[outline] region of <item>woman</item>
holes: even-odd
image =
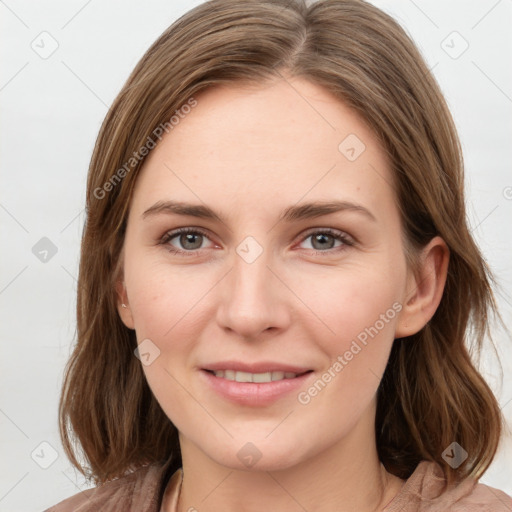
[[[501,491],[477,482],[495,456],[503,420],[496,399],[470,359],[465,339],[480,347],[494,306],[490,272],[466,226],[462,155],[453,122],[439,88],[414,45],[395,21],[374,6],[357,0],[320,1],[309,6],[299,0],[213,0],[191,10],[171,26],[143,56],[106,116],[92,157],[87,184],[87,220],[82,242],[78,300],[78,342],[67,369],[60,405],[61,435],[70,461],[99,486],[69,498],[49,510],[109,510],[161,512],[248,510],[381,511],[512,510],[512,499]],[[72,441],[80,445],[87,464],[78,463]]]

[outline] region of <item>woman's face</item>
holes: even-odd
[[[135,330],[147,381],[166,414],[179,430],[182,439],[218,463],[234,468],[275,469],[293,466],[344,440],[357,429],[371,433],[375,416],[375,397],[394,338],[405,334],[407,321],[403,306],[414,283],[407,268],[402,245],[401,228],[389,163],[375,136],[357,115],[320,87],[298,78],[250,88],[233,85],[208,90],[196,97],[197,105],[169,132],[147,158],[134,190],[123,251],[124,289],[117,288],[127,308],[118,307],[125,324]],[[229,370],[216,376],[211,370]],[[188,235],[175,230],[189,228]]]

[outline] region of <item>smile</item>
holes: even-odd
[[[241,382],[245,382],[264,383],[286,379],[296,378],[299,374],[291,372],[276,371],[261,373],[251,373],[242,371],[228,370],[219,370],[212,372],[215,376],[232,381]]]
[[[278,370],[259,373],[254,373],[229,369],[223,370],[210,370],[204,369],[201,373],[205,378],[205,384],[222,397],[240,404],[252,406],[265,406],[296,391],[306,383],[314,372],[310,370],[299,373],[282,371]]]

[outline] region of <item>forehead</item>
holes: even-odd
[[[261,85],[230,84],[209,89],[195,96],[197,105],[179,121],[147,157],[135,190],[133,207],[148,207],[149,203],[168,198],[206,202],[223,210],[234,209],[241,212],[248,208],[258,209],[298,202],[303,198],[308,200],[341,198],[381,204],[384,208],[394,205],[394,195],[391,187],[392,179],[387,158],[375,135],[360,116],[323,88],[303,79],[288,78]]]

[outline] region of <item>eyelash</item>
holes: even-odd
[[[355,244],[352,238],[340,231],[328,228],[308,232],[300,241],[300,243],[314,235],[321,234],[332,236],[336,240],[340,241],[344,244],[339,247],[325,250],[307,249],[317,254],[322,255],[331,255],[335,252],[338,252],[346,249],[346,246],[354,246]],[[173,239],[182,234],[199,234],[209,239],[208,234],[203,230],[199,228],[180,228],[165,234],[160,242],[161,245],[167,245]],[[192,257],[197,255],[200,249],[191,250],[187,251],[178,249],[172,246],[168,246],[167,249],[170,253]]]

